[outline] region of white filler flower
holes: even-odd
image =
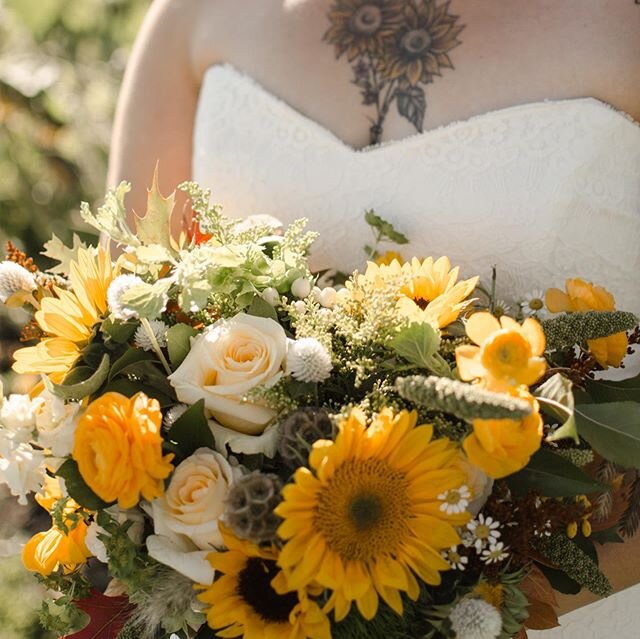
[[[331,357],[324,346],[320,342],[314,338],[301,338],[290,343],[287,356],[287,370],[296,380],[308,383],[312,382],[317,383],[322,382],[328,378],[332,369]]]
[[[149,320],[149,326],[158,346],[164,349],[167,345],[167,332],[168,328],[167,324],[160,320]],[[142,325],[136,329],[134,336],[134,342],[137,347],[147,351],[152,351],[156,348],[149,335]]]
[[[481,599],[467,598],[462,600],[453,607],[449,615],[449,619],[452,628],[455,632],[456,639],[495,639],[502,633],[502,619],[499,611],[492,605]]]
[[[107,291],[107,300],[109,309],[112,315],[118,320],[125,321],[136,317],[137,313],[133,310],[126,307],[122,300],[122,296],[131,288],[144,283],[140,277],[129,274],[125,274],[117,277],[112,281]]]
[[[13,295],[18,292],[23,291],[29,293],[33,291],[36,287],[36,282],[33,274],[23,267],[16,263],[11,261],[4,261],[0,263],[0,300],[3,304]]]

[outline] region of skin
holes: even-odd
[[[160,188],[166,193],[191,176],[191,139],[200,83],[207,68],[226,61],[249,75],[277,97],[332,132],[354,148],[370,144],[371,108],[363,105],[360,90],[352,84],[353,72],[345,56],[337,60],[333,46],[322,39],[330,23],[326,15],[334,2],[330,0],[154,0],[138,39],[124,81],[116,119],[108,180],[111,186],[125,179],[135,185],[128,202],[137,213],[145,211],[145,186],[150,183],[155,163],[160,161]],[[428,107],[423,125],[426,130],[490,111],[547,99],[595,97],[640,120],[640,6],[632,0],[533,0],[526,2],[498,0],[453,0],[450,10],[465,27],[459,37],[461,44],[449,53],[456,69],[446,69],[432,84],[424,85]],[[600,549],[601,563],[617,590],[640,580],[640,535],[623,546],[612,544]],[[385,120],[381,140],[397,140],[415,133],[416,128],[393,107]],[[586,596],[560,597],[562,613],[591,601]],[[176,230],[187,222],[175,219]]]

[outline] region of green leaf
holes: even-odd
[[[592,479],[568,460],[557,455],[547,449],[541,449],[535,453],[526,467],[522,470],[510,476],[506,480],[512,491],[519,496],[523,496],[530,490],[534,490],[543,496],[550,497],[566,497],[606,490],[607,486]]]
[[[563,594],[573,595],[577,594],[581,591],[582,587],[579,583],[572,579],[561,570],[542,564],[536,564],[547,578],[554,589]]]
[[[74,385],[81,382],[85,381],[90,378],[96,369],[89,366],[76,366],[66,375],[63,381],[63,385],[68,386]]]
[[[171,280],[165,278],[157,281],[152,284],[146,282],[134,285],[121,296],[121,300],[126,308],[136,312],[138,316],[150,319],[155,319],[165,310],[168,299],[168,292],[172,284]]]
[[[626,379],[620,381],[600,380],[587,380],[586,384],[586,388],[592,399],[599,403],[622,401],[631,401],[640,402],[640,376]]]
[[[127,343],[133,336],[139,324],[138,322],[134,321],[123,322],[110,317],[103,321],[100,330],[114,342],[120,344]]]
[[[214,438],[204,412],[204,400],[202,399],[193,405],[182,415],[177,419],[169,431],[168,438],[177,444],[184,457],[192,455],[198,448],[205,447],[213,449],[215,444]]]
[[[579,444],[579,438],[575,420],[575,400],[573,394],[571,381],[562,375],[557,373],[536,389],[535,395],[539,402],[543,411],[550,414],[561,422],[561,426],[553,433],[547,437],[547,441],[555,441],[570,438]]]
[[[624,539],[620,535],[618,532],[618,527],[617,525],[608,529],[591,533],[591,539],[598,543],[602,544],[611,543],[624,543]]]
[[[397,244],[402,245],[407,244],[409,241],[406,236],[395,229],[393,225],[379,216],[371,209],[365,211],[365,220],[367,224],[377,231],[380,237],[379,240],[388,240]]]
[[[191,346],[191,338],[196,335],[196,330],[187,324],[179,323],[167,329],[167,344],[168,352],[171,363],[175,369],[183,362],[190,350]]]
[[[128,348],[122,356],[115,361],[112,366],[108,377],[109,381],[113,380],[116,376],[124,374],[122,372],[132,365],[144,361],[151,361],[155,359],[155,355],[150,352],[135,348]]]
[[[427,323],[413,323],[401,330],[391,341],[389,345],[392,351],[412,364],[431,371],[435,374],[442,377],[452,377],[451,369],[447,363],[438,353],[441,341],[439,332]]]
[[[246,312],[250,315],[275,320],[273,321],[278,321],[277,313],[274,307],[258,295],[255,295]]]
[[[601,455],[607,460],[627,468],[640,468],[640,404],[635,402],[614,402],[602,404],[588,404],[577,406],[575,415],[579,434]]]
[[[66,488],[70,496],[80,505],[92,511],[100,510],[108,506],[109,504],[96,495],[88,486],[80,473],[77,462],[73,459],[69,458],[59,468],[56,475],[64,479]]]
[[[165,198],[160,192],[158,184],[158,167],[156,164],[151,188],[148,192],[146,213],[144,217],[135,216],[136,235],[144,245],[157,245],[171,249],[171,219],[175,204],[175,192]]]
[[[133,397],[136,393],[141,392],[150,397],[155,399],[159,402],[162,409],[166,409],[175,404],[175,397],[163,393],[156,388],[140,382],[123,378],[119,378],[110,382],[104,387],[103,392],[117,392],[129,398]]]
[[[105,353],[97,370],[87,379],[81,382],[72,385],[56,384],[51,381],[48,377],[43,376],[43,381],[48,391],[57,396],[65,400],[81,400],[96,393],[98,390],[107,379],[109,373],[110,357]]]

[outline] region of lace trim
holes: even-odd
[[[350,153],[370,153],[402,145],[410,146],[415,143],[445,133],[449,133],[459,127],[468,126],[497,117],[509,117],[515,114],[522,114],[548,106],[572,106],[580,103],[617,115],[630,123],[636,131],[640,132],[640,122],[636,121],[631,115],[595,97],[584,97],[564,99],[546,99],[534,102],[497,109],[446,124],[396,140],[389,140],[359,148],[354,147],[343,140],[326,127],[306,115],[272,93],[256,80],[250,76],[229,63],[222,63],[211,66],[205,73],[205,79],[214,72],[222,72],[239,82],[250,86],[264,98],[289,116],[295,118],[306,126],[314,130],[320,135],[330,140]]]

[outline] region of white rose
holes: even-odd
[[[203,398],[210,414],[223,426],[248,435],[260,435],[275,415],[274,410],[256,403],[243,402],[243,397],[254,388],[261,385],[272,386],[282,377],[287,353],[287,339],[283,328],[275,320],[238,313],[233,319],[220,320],[192,340],[191,350],[181,365],[169,378],[180,401],[192,404]]]
[[[43,391],[38,398],[40,402],[35,412],[35,425],[38,431],[38,443],[51,450],[52,455],[60,458],[70,456],[74,443],[74,437],[81,406],[77,403],[66,403],[61,399],[53,395],[47,391]]]
[[[12,394],[2,400],[0,408],[0,423],[6,428],[11,431],[22,441],[28,441],[35,424],[35,412],[40,402],[37,400],[32,400],[30,396],[25,394]]]
[[[200,550],[210,550],[214,547],[223,545],[223,541],[219,528],[219,520],[224,510],[224,502],[228,489],[234,478],[233,470],[228,461],[218,452],[205,448],[200,448],[176,467],[171,477],[170,482],[163,496],[150,502],[156,535],[171,537],[178,535],[188,538]]]
[[[41,490],[46,474],[44,455],[42,451],[34,449],[29,443],[17,442],[0,431],[0,484],[6,484],[12,495],[18,497],[18,502],[23,505],[27,504],[26,495]]]

